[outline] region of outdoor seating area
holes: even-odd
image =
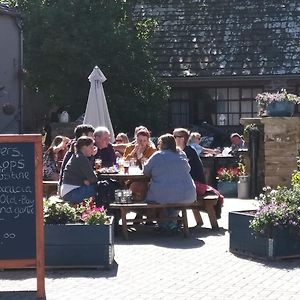
[[[173,300],[300,299],[299,277],[300,271],[300,36],[299,0],[279,1],[258,0],[246,1],[187,0],[81,1],[0,0],[0,300],[66,300],[116,300]]]

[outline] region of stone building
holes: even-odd
[[[13,10],[2,4],[0,4],[0,81],[0,134],[7,133],[19,133],[23,130],[22,126],[23,120],[22,121],[23,101],[23,83],[22,79],[23,73],[23,40],[21,22],[19,14]]]
[[[162,1],[148,0],[139,0],[136,5],[135,14],[138,21],[149,17],[158,23],[151,43],[157,60],[156,69],[159,75],[167,81],[171,87],[171,93],[169,101],[169,119],[171,127],[182,126],[190,127],[194,125],[198,126],[204,121],[228,131],[243,130],[239,127],[240,118],[255,117],[257,113],[257,106],[254,99],[257,93],[264,91],[277,91],[285,87],[289,92],[299,94],[300,78],[300,9],[298,0],[281,1],[269,0],[166,0]]]

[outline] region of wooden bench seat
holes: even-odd
[[[210,195],[200,198],[198,198],[196,202],[188,204],[184,203],[164,204],[133,203],[123,204],[125,203],[114,203],[110,204],[110,208],[120,210],[122,225],[123,234],[125,239],[128,239],[128,233],[127,226],[129,222],[139,222],[146,221],[143,219],[131,219],[126,216],[130,212],[136,212],[142,210],[155,210],[159,213],[155,216],[151,217],[147,217],[147,221],[161,221],[172,220],[176,221],[181,220],[183,225],[183,229],[184,237],[187,237],[189,233],[187,217],[187,209],[199,210],[207,213],[213,230],[215,230],[219,228],[216,215],[214,206],[217,205],[218,197],[214,195]],[[161,212],[165,209],[175,209],[181,211],[181,216],[171,217],[163,217]]]
[[[52,195],[56,195],[57,193],[57,191],[58,181],[49,181],[43,180],[43,196],[47,199]]]

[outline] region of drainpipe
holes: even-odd
[[[259,128],[255,128],[257,129],[249,130],[249,138],[250,158],[250,169],[251,173],[250,180],[250,196],[253,198],[259,195],[258,187],[258,166],[259,146],[259,141],[260,133],[258,129]]]

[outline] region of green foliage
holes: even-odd
[[[54,199],[50,199],[48,200],[44,200],[44,223],[47,224],[59,224],[74,223],[76,220],[76,209],[72,207],[67,203],[60,200]]]
[[[102,207],[96,207],[94,203],[88,199],[83,202],[75,207],[70,206],[70,204],[59,199],[50,197],[50,198],[44,201],[44,224],[56,224],[77,223],[75,222],[83,223],[88,225],[93,224],[106,224],[109,220],[107,215],[107,211]]]
[[[247,125],[246,125],[243,132],[243,136],[245,139],[245,140],[249,141],[249,138],[250,132],[259,132],[259,128],[258,128],[257,124],[252,123]]]
[[[28,72],[26,84],[32,91],[42,93],[53,104],[64,107],[71,115],[72,120],[84,113],[90,84],[87,78],[94,66],[98,65],[107,78],[104,88],[113,124],[116,131],[133,132],[134,126],[142,124],[149,127],[155,133],[166,128],[167,118],[167,104],[168,88],[158,78],[153,68],[154,62],[150,49],[150,38],[156,25],[155,20],[145,20],[136,24],[132,20],[132,12],[135,1],[131,0],[92,0],[88,1],[78,0],[67,1],[63,0],[50,1],[46,0],[19,0],[9,2],[11,6],[17,5],[22,14],[24,26],[24,56],[25,66]]]

